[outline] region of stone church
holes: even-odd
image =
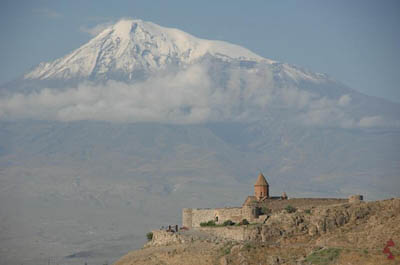
[[[200,208],[184,208],[182,214],[182,225],[187,228],[200,227],[200,223],[214,220],[217,224],[222,223],[227,220],[230,220],[236,223],[245,219],[253,223],[260,223],[265,220],[266,216],[262,214],[259,208],[259,203],[265,202],[271,200],[284,200],[288,198],[284,192],[281,197],[271,197],[269,191],[269,185],[266,179],[262,173],[260,173],[254,185],[254,195],[247,197],[242,207],[231,207],[210,209],[208,208],[204,209]]]
[[[362,195],[351,195],[348,199],[342,198],[290,198],[290,200],[284,191],[281,196],[271,196],[268,182],[262,173],[260,173],[254,185],[254,195],[248,196],[242,206],[243,207],[231,207],[210,209],[192,208],[184,208],[182,214],[182,226],[189,228],[195,228],[200,227],[200,223],[212,220],[219,224],[221,224],[228,220],[238,223],[245,219],[251,223],[263,223],[268,219],[268,215],[272,212],[282,211],[289,206],[304,210],[305,209],[309,209],[316,206],[337,204],[344,203],[358,203],[364,200]]]

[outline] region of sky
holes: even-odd
[[[400,46],[400,1],[347,0],[325,1],[316,0],[302,1],[251,1],[250,3],[242,1],[138,1],[74,0],[64,1],[58,0],[14,1],[2,0],[0,4],[0,33],[2,37],[0,44],[0,84],[13,80],[41,62],[53,60],[60,57],[84,44],[92,37],[90,32],[96,25],[113,22],[123,17],[137,18],[164,26],[178,28],[198,37],[221,40],[241,45],[266,58],[301,66],[316,72],[325,73],[350,87],[366,94],[400,102],[400,55],[398,51]]]

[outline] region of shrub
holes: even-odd
[[[223,254],[225,255],[229,255],[231,252],[231,248],[229,247],[223,249]]]
[[[296,212],[297,209],[294,207],[290,205],[287,205],[285,208],[285,209],[287,212],[288,213],[292,213]]]
[[[271,214],[272,210],[265,206],[263,206],[261,210],[261,214],[266,215]]]
[[[232,242],[227,242],[229,243],[225,243],[220,249],[220,252],[221,256],[229,255],[231,252],[231,248],[233,247]]]
[[[211,221],[205,222],[200,223],[201,228],[202,227],[211,226],[216,226],[216,224],[214,220],[209,220]]]
[[[249,223],[250,222],[246,219],[243,219],[241,222],[242,225],[248,225]]]
[[[306,209],[305,212],[307,214],[311,214],[311,210],[310,209]]]
[[[226,220],[223,224],[225,226],[231,226],[235,224],[234,222],[230,220]]]
[[[248,242],[249,243],[245,243],[243,247],[244,247],[245,250],[249,251],[253,248],[255,248],[252,244]]]
[[[306,262],[308,262],[312,264],[320,265],[324,265],[333,264],[334,261],[339,257],[340,253],[340,249],[332,248],[329,248],[314,252],[311,254],[306,258]]]
[[[153,233],[152,232],[148,232],[146,235],[147,240],[150,241],[153,239]]]

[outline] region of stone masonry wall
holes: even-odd
[[[203,227],[196,229],[203,232],[223,238],[231,240],[242,241],[249,240],[253,240],[259,237],[260,232],[259,231],[258,227],[240,226],[239,227],[235,226],[230,226],[226,227]]]
[[[190,208],[184,208],[182,211],[182,226],[189,228],[192,228],[192,209]]]
[[[168,244],[181,243],[185,242],[184,238],[180,235],[177,233],[169,232],[162,230],[154,230],[153,232],[152,230],[153,236],[152,240],[145,244],[145,247],[155,246],[168,245]]]
[[[240,222],[243,218],[242,209],[241,207],[239,208],[224,208],[216,209],[215,213],[218,218],[218,223],[222,223],[227,220],[231,220],[234,222]]]
[[[323,206],[346,203],[348,202],[348,199],[332,198],[291,198],[287,200],[267,200],[264,202],[260,203],[259,207],[260,206],[265,206],[273,212],[278,212],[284,209],[289,205],[299,209],[306,209],[314,207]]]
[[[191,209],[185,208],[182,212],[182,225],[189,228],[200,227],[200,223],[205,222],[212,220],[216,221],[216,216],[218,219],[217,224],[221,224],[227,220],[231,220],[238,223],[244,219],[253,220],[251,208],[247,207],[241,208],[243,207],[231,207],[229,208],[202,209]]]
[[[207,208],[203,209],[197,208],[192,209],[188,208],[183,209],[182,214],[182,225],[188,228],[195,228],[200,227],[200,223],[214,220],[215,222],[217,216],[219,220],[215,223],[221,224],[227,220],[231,220],[236,223],[246,219],[250,222],[257,223],[261,223],[266,219],[261,216],[258,218],[255,213],[253,208],[249,206],[242,207],[237,207],[217,208],[213,209]],[[323,198],[292,198],[294,199],[282,200],[267,200],[258,204],[257,207],[265,207],[269,209],[274,213],[282,211],[286,206],[290,205],[299,209],[307,209],[319,206],[347,203],[349,199]]]

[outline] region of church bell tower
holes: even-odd
[[[269,185],[264,176],[262,173],[260,173],[254,186],[254,190],[255,196],[260,202],[260,200],[269,198]]]

